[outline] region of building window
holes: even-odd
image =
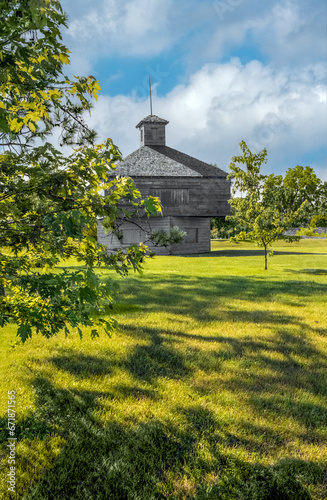
[[[187,233],[183,241],[183,242],[188,243],[198,243],[198,228],[190,227],[192,228],[182,228],[182,230],[183,230]]]
[[[123,229],[122,234],[123,232],[123,244],[137,244],[145,239],[145,234],[141,229],[135,228],[137,229],[133,229],[127,228],[129,229]]]
[[[189,205],[189,190],[186,188],[156,189],[150,188],[150,195],[152,196],[159,197],[163,206],[166,207],[170,206]]]
[[[141,134],[141,142],[143,142],[143,130],[142,128],[140,132]]]

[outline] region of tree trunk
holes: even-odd
[[[267,247],[266,245],[264,246],[265,252],[265,270],[267,270]]]

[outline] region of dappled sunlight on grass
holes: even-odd
[[[310,240],[293,246],[282,244],[270,262],[268,273],[262,270],[262,254],[248,244],[234,246],[228,242],[215,243],[216,258],[206,256],[184,257],[158,257],[148,262],[144,276],[133,275],[120,281],[120,293],[111,314],[120,322],[118,329],[111,338],[104,336],[92,341],[84,328],[82,342],[75,333],[66,339],[63,334],[49,340],[36,336],[22,345],[10,346],[15,334],[12,328],[3,334],[2,371],[5,391],[15,388],[19,402],[17,413],[19,438],[44,439],[49,433],[67,442],[27,499],[141,498],[218,499],[218,483],[226,489],[225,498],[234,499],[237,491],[247,499],[247,483],[260,490],[263,483],[271,495],[283,500],[300,499],[322,499],[326,497],[326,487],[322,480],[327,461],[327,373],[327,322],[325,312],[327,285],[325,273],[307,273],[313,264],[317,270],[326,268],[327,242],[316,244]],[[7,401],[5,397],[1,403],[1,415],[5,415]],[[113,274],[103,269],[102,274]]]

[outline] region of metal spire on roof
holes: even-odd
[[[152,100],[151,85],[151,78],[149,74],[149,86],[150,102],[150,113],[151,117],[153,115],[152,110]]]

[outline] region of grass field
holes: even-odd
[[[327,499],[327,314],[327,240],[303,240],[294,244],[279,243],[264,272],[263,252],[250,243],[235,244],[227,241],[214,241],[211,254],[188,257],[157,257],[146,264],[144,276],[132,274],[126,279],[111,276],[121,284],[113,314],[120,326],[111,339],[104,335],[93,342],[85,328],[82,342],[77,333],[67,338],[60,336],[49,340],[36,336],[22,345],[16,343],[14,326],[1,330],[1,441],[0,498],[11,499],[6,485],[8,468],[7,392],[14,390],[16,401],[16,492],[12,499],[143,499],[282,500]]]

